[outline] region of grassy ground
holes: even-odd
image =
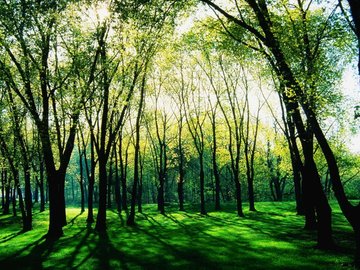
[[[237,218],[232,206],[222,212],[211,212],[206,216],[202,216],[194,211],[180,212],[174,209],[164,216],[157,213],[154,205],[144,206],[144,214],[137,214],[137,227],[128,227],[124,225],[125,215],[119,215],[114,211],[108,211],[108,231],[104,234],[99,234],[86,224],[86,212],[80,215],[78,208],[67,208],[68,225],[64,229],[64,237],[55,242],[47,242],[44,237],[47,230],[47,212],[34,214],[34,230],[26,233],[20,233],[20,220],[9,216],[0,216],[0,269],[87,269],[245,269],[352,269],[350,265],[354,249],[353,234],[351,229],[338,208],[334,207],[334,237],[341,249],[327,252],[315,249],[316,234],[302,230],[303,218],[295,215],[293,203],[257,203],[258,212],[252,213],[245,211],[246,218]]]

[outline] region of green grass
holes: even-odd
[[[20,232],[20,219],[9,216],[0,216],[0,269],[87,269],[256,269],[350,269],[354,247],[352,230],[335,205],[333,211],[334,237],[340,248],[336,251],[323,251],[316,249],[316,233],[302,230],[304,218],[297,216],[293,210],[294,203],[256,203],[258,212],[245,212],[246,218],[237,218],[233,207],[229,205],[221,212],[211,212],[205,217],[193,211],[181,212],[172,209],[164,216],[157,213],[155,204],[144,206],[144,214],[136,214],[137,227],[128,227],[124,225],[126,218],[125,214],[119,215],[114,211],[108,211],[108,232],[101,235],[86,225],[86,212],[80,215],[78,208],[67,208],[68,225],[64,229],[64,237],[55,242],[47,242],[44,237],[47,230],[48,212],[34,214],[34,230],[24,233]]]

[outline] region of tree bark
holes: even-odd
[[[135,128],[135,139],[134,162],[134,179],[132,191],[131,206],[130,212],[127,221],[127,225],[132,226],[136,225],[135,224],[135,210],[137,195],[137,191],[139,179],[139,166],[140,144],[140,119],[141,121],[143,107],[145,91],[146,75],[146,67],[145,70],[145,74],[144,72],[141,88],[139,107],[138,108],[136,121]]]
[[[203,154],[200,155],[200,161],[199,159],[200,165],[200,171],[199,175],[200,181],[200,212],[202,215],[206,215],[207,214],[205,204],[205,183],[204,166]]]

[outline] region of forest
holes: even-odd
[[[356,0],[319,1],[309,0],[99,0],[95,1],[81,0],[1,0],[0,5],[0,180],[1,194],[0,235],[0,265],[20,269],[351,269],[360,268],[360,97],[360,2]],[[289,259],[278,255],[289,251]]]

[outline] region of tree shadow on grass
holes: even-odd
[[[81,216],[84,212],[80,212],[80,213],[73,217],[68,223],[69,224],[71,224],[71,227],[73,225],[77,218]]]
[[[39,270],[43,269],[42,262],[43,258],[48,256],[51,252],[54,245],[54,241],[48,240],[43,236],[36,241],[28,245],[9,257],[1,261],[0,260],[0,265],[10,269],[33,269]],[[32,250],[25,256],[20,255],[30,249]]]
[[[22,229],[21,231],[12,233],[13,234],[7,235],[5,236],[0,239],[0,244],[3,243],[7,242],[20,235],[23,233],[24,233]]]

